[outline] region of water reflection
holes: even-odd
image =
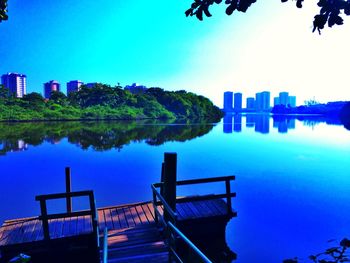
[[[245,128],[254,128],[255,132],[263,134],[268,134],[270,131],[270,121],[272,118],[272,128],[277,130],[279,134],[280,133],[285,133],[296,128],[296,121],[300,121],[304,126],[309,126],[313,128],[317,125],[321,123],[325,123],[329,125],[343,125],[339,119],[335,117],[325,116],[316,116],[308,115],[310,116],[282,115],[256,114],[249,114],[245,115],[237,114],[226,114],[223,120],[223,133],[242,132],[242,124],[245,118]]]
[[[169,141],[184,142],[204,135],[211,131],[214,125],[203,122],[198,122],[197,124],[169,122],[162,122],[151,120],[146,121],[103,122],[49,122],[27,123],[0,123],[0,156],[10,152],[27,150],[29,145],[36,146],[46,142],[53,144],[58,144],[62,139],[67,138],[69,142],[85,150],[91,148],[97,151],[104,151],[112,149],[122,149],[124,145],[134,142],[144,142],[150,145],[161,145]]]

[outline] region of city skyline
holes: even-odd
[[[293,108],[297,107],[296,96],[290,96],[289,92],[283,91],[279,92],[277,97],[271,97],[271,91],[265,91],[257,92],[254,97],[250,96],[246,97],[245,104],[243,104],[243,94],[240,92],[225,91],[223,95],[223,110],[226,112],[234,111],[239,112],[243,110],[254,111],[269,111],[272,107],[276,106],[281,105],[288,107],[293,107]],[[273,99],[273,104],[271,104],[271,99]],[[301,104],[298,105],[304,105],[303,103]]]
[[[148,3],[138,0],[130,2],[122,2],[107,0],[97,11],[95,2],[91,0],[73,3],[69,1],[46,1],[40,0],[32,2],[14,0],[9,3],[9,20],[0,24],[0,30],[3,40],[0,44],[0,72],[24,72],[28,75],[27,82],[28,92],[41,92],[43,79],[58,79],[62,84],[78,78],[89,82],[98,81],[114,86],[119,82],[124,86],[129,83],[139,82],[149,86],[161,87],[167,90],[179,90],[184,89],[208,97],[218,106],[222,108],[222,93],[230,87],[237,88],[247,94],[253,94],[262,89],[275,93],[282,89],[298,95],[299,101],[315,98],[319,102],[342,100],[350,100],[350,90],[347,86],[347,68],[344,64],[350,56],[347,51],[350,41],[347,37],[350,30],[350,26],[346,19],[343,26],[324,30],[321,36],[311,33],[313,17],[315,12],[313,3],[305,3],[303,9],[296,9],[293,2],[281,5],[278,1],[257,2],[246,15],[228,17],[218,8],[212,10],[213,17],[201,22],[183,15],[189,3],[186,1],[175,4],[162,2],[158,0]],[[93,14],[95,19],[85,20]],[[54,11],[55,19],[50,16]]]

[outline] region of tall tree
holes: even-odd
[[[313,23],[313,33],[316,29],[320,33],[327,23],[329,27],[336,25],[343,25],[343,19],[340,15],[350,15],[350,0],[319,0],[317,4],[320,9],[319,14],[315,15]],[[242,12],[246,12],[257,0],[224,0],[226,1],[218,0],[194,0],[190,8],[185,12],[186,16],[194,16],[202,21],[204,15],[210,18],[211,14],[209,11],[210,7],[215,4],[222,4],[226,5],[226,14],[229,15],[233,14],[234,11]],[[302,4],[304,0],[295,0],[297,8],[302,8]],[[286,2],[289,0],[281,0],[281,2]]]

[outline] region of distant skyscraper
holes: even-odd
[[[225,112],[232,111],[233,109],[233,92],[227,91],[225,92],[224,93],[224,110]]]
[[[250,97],[246,99],[246,106],[247,110],[253,110],[255,107],[255,99],[251,97]]]
[[[26,96],[26,75],[15,73],[8,73],[3,75],[2,75],[1,79],[2,85],[3,85],[10,90],[9,91],[17,97],[22,98],[25,94]]]
[[[235,93],[234,96],[234,111],[238,112],[242,111],[242,93]]]
[[[88,88],[93,88],[99,83],[95,82],[91,82],[93,83],[88,83],[84,85]]]
[[[288,102],[288,98],[289,96],[288,92],[280,92],[279,95],[279,101],[280,105],[282,105],[287,106]]]
[[[289,96],[288,99],[288,103],[290,107],[296,107],[296,96]]]
[[[255,107],[256,111],[261,111],[262,109],[262,93],[256,93],[255,103]]]
[[[56,80],[52,80],[46,83],[44,83],[44,97],[48,99],[50,98],[51,94],[51,92],[56,91],[60,91],[60,86],[59,82],[55,81]]]
[[[139,85],[136,83],[131,84],[133,85],[127,85],[124,89],[129,91],[134,94],[138,94],[143,93],[147,90],[147,87],[143,85]]]
[[[270,92],[266,91],[262,92],[262,109],[263,111],[267,111],[270,110]]]
[[[80,90],[81,85],[85,84],[83,82],[78,80],[73,80],[75,81],[71,81],[67,83],[67,95],[71,92],[76,92]]]
[[[280,102],[279,97],[275,97],[274,100],[274,106],[280,105]]]
[[[256,93],[256,100],[255,104],[257,112],[258,111],[269,111],[270,109],[270,92],[266,91],[258,93]]]

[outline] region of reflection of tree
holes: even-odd
[[[317,263],[335,263],[346,262],[350,262],[350,256],[348,252],[348,250],[350,247],[350,240],[345,238],[339,243],[339,245],[329,248],[325,251],[314,255],[309,256],[309,260],[312,262]],[[295,259],[288,259],[283,261],[283,263],[297,263],[299,262],[298,258],[293,258]]]
[[[45,141],[55,144],[67,137],[69,142],[77,145],[83,149],[87,149],[91,147],[97,151],[103,151],[115,148],[120,150],[123,146],[133,142],[139,142],[144,141],[150,145],[160,145],[168,141],[186,141],[208,133],[214,126],[205,122],[200,122],[194,125],[188,123],[162,122],[154,120],[146,120],[142,121],[106,122],[49,122],[27,123],[0,123],[0,144],[7,147],[2,147],[1,154],[18,149],[18,141],[21,140],[26,144],[37,146],[41,144]]]

